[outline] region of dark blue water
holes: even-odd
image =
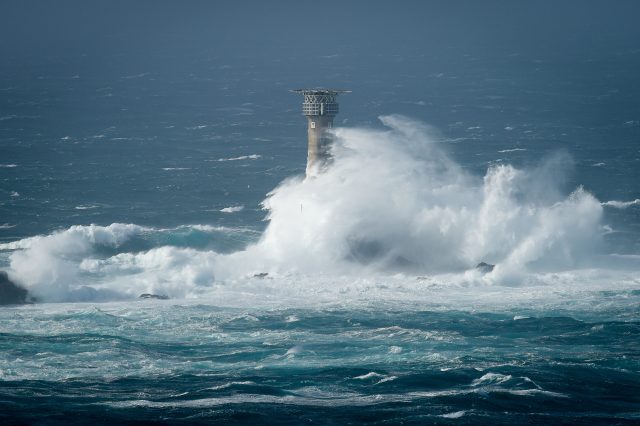
[[[433,3],[412,9],[341,4],[329,32],[308,33],[307,6],[256,7],[254,14],[230,5],[173,7],[114,6],[32,9],[4,5],[0,77],[0,269],[29,291],[32,304],[0,307],[0,424],[242,423],[255,424],[634,424],[640,423],[640,53],[632,3],[618,2],[618,8],[568,3],[553,14],[536,7],[470,6],[455,10]],[[287,90],[320,85],[353,90],[340,98],[334,168],[315,180],[303,181],[306,158],[306,119],[300,115],[300,98]],[[473,267],[482,260],[497,266],[487,274]],[[138,299],[144,293],[166,296],[168,300]]]
[[[567,316],[515,317],[505,314],[364,309],[299,309],[255,311],[220,309],[210,305],[176,304],[157,306],[127,304],[122,306],[38,307],[2,311],[3,323],[16,331],[0,335],[3,357],[2,420],[57,424],[101,422],[163,421],[192,423],[229,422],[299,424],[309,422],[340,424],[347,422],[388,423],[498,423],[597,423],[634,424],[638,421],[639,388],[638,373],[640,327],[636,321],[580,320]]]

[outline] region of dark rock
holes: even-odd
[[[10,280],[7,273],[4,271],[0,271],[0,305],[9,305],[30,303],[27,290],[19,286]]]
[[[162,295],[152,294],[145,293],[140,295],[139,298],[144,299],[152,299],[167,300],[170,298],[166,295]]]
[[[268,274],[267,272],[263,272],[261,273],[257,273],[253,275],[253,277],[258,278],[265,278],[269,275]]]
[[[482,262],[475,266],[475,268],[478,270],[483,273],[489,273],[493,271],[495,267],[495,265],[486,263],[484,262]]]

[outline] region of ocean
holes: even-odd
[[[383,52],[361,51],[355,43],[304,55],[276,45],[263,52],[218,52],[186,44],[178,62],[160,49],[143,61],[134,60],[135,47],[121,47],[122,51],[60,50],[43,57],[35,53],[21,66],[6,66],[0,75],[0,269],[29,292],[29,304],[0,306],[0,423],[5,424],[135,424],[148,422],[196,424],[638,424],[640,420],[640,185],[640,50],[632,45],[613,49],[604,42],[585,51],[532,50],[515,46],[493,51],[451,44],[434,53],[411,46]],[[316,178],[305,179],[306,120],[301,114],[301,97],[287,90],[319,84],[353,90],[338,97],[341,110],[334,124],[331,168]],[[317,81],[301,75],[313,66],[320,70]],[[496,266],[491,270],[476,267],[481,261]]]

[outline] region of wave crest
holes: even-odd
[[[67,230],[0,245],[0,250],[14,250],[10,255],[10,275],[44,301],[70,300],[79,288],[103,289],[130,297],[143,293],[161,293],[176,297],[196,296],[223,285],[231,291],[240,282],[258,294],[274,276],[327,276],[407,273],[418,274],[461,273],[464,281],[477,281],[487,284],[512,284],[524,281],[528,272],[573,267],[592,254],[601,234],[602,204],[581,187],[567,196],[560,193],[558,180],[571,161],[563,156],[552,157],[535,169],[526,170],[503,164],[490,167],[484,177],[470,175],[441,149],[435,133],[429,126],[398,115],[380,117],[387,129],[336,128],[332,167],[315,178],[292,177],[274,189],[263,203],[270,223],[257,242],[256,234],[244,235],[244,231],[202,227],[181,227],[166,231],[125,224],[74,226]],[[498,265],[485,275],[472,267],[481,261]],[[213,232],[216,238],[201,238],[197,232]],[[323,289],[312,289],[310,294],[316,294]]]

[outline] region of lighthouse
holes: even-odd
[[[296,89],[291,92],[300,93],[304,96],[302,107],[303,114],[308,118],[308,148],[306,172],[307,177],[311,177],[316,176],[324,170],[328,165],[330,158],[330,148],[331,138],[328,131],[332,128],[334,117],[339,113],[339,107],[336,99],[339,93],[348,93],[351,91],[334,89]]]

